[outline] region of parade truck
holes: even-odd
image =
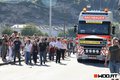
[[[76,44],[77,44],[76,48],[77,52],[76,50],[77,60],[79,61],[84,59],[97,60],[104,61],[106,56],[108,53],[108,48],[111,44],[111,41],[112,37],[115,33],[115,28],[116,27],[112,26],[113,19],[113,15],[112,12],[107,9],[107,8],[102,11],[95,10],[87,11],[87,10],[85,7],[80,13],[79,18],[79,22],[77,26],[75,24],[74,29],[74,30],[76,33]]]

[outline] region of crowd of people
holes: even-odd
[[[16,64],[16,58],[18,58],[19,64],[20,66],[21,64],[21,58],[24,57],[24,61],[26,65],[30,65],[32,64],[36,65],[38,62],[41,65],[45,65],[46,61],[53,61],[57,63],[61,63],[61,59],[65,60],[65,57],[70,56],[72,52],[74,55],[74,51],[75,45],[73,41],[74,40],[68,39],[70,40],[63,38],[50,37],[46,37],[40,36],[40,37],[35,35],[30,37],[31,36],[22,36],[17,32],[15,30],[13,34],[9,36],[5,34],[4,34],[0,40],[0,56],[3,62],[9,62],[13,64]],[[113,73],[120,73],[120,40],[117,38],[113,38],[112,43],[111,47],[110,45],[108,52],[109,51],[105,61],[105,66],[107,66],[107,62],[109,59],[109,64],[110,72]]]
[[[18,32],[14,31],[14,33],[13,34],[9,36],[5,34],[2,37],[0,41],[0,55],[3,62],[10,62],[14,64],[16,64],[16,58],[18,58],[19,64],[20,66],[21,64],[21,58],[24,57],[25,64],[28,65],[33,64],[37,64],[39,59],[39,61],[40,65],[44,65],[48,60],[51,61],[55,61],[57,63],[61,63],[60,59],[61,60],[62,59],[64,60],[66,56],[70,56],[71,52],[72,49],[73,51],[73,41],[71,40],[67,40],[63,38],[49,37],[42,37],[44,36],[40,37],[35,35],[30,37],[31,36],[24,36],[24,37],[19,34]],[[67,50],[67,54],[66,52]]]

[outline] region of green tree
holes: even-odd
[[[58,37],[64,37],[64,33],[62,32],[61,31],[58,35]]]
[[[120,30],[119,32],[120,28],[120,24],[118,22],[114,22],[113,25],[114,27],[115,25],[115,35],[113,35],[117,37],[120,38]]]
[[[2,32],[2,34],[4,34],[11,35],[13,32],[14,31],[10,28],[9,27],[5,28]]]
[[[48,33],[44,33],[44,36],[49,36]]]
[[[34,35],[35,32],[37,35],[43,35],[41,31],[39,30],[38,29],[35,25],[29,25],[31,24],[27,25],[21,30],[21,34],[25,36],[30,36]]]
[[[75,37],[74,29],[68,29],[67,33],[66,34],[67,37]]]
[[[45,35],[39,30],[38,30],[36,34],[36,35],[41,36]]]
[[[64,35],[64,32],[60,32],[58,35],[58,37],[64,37],[65,34],[65,37],[75,37],[74,29],[68,29]]]

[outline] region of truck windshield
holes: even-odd
[[[78,34],[88,34],[101,35],[109,35],[110,33],[110,22],[104,22],[101,24],[94,23],[96,24],[91,23],[87,23],[83,21],[80,21],[79,23],[78,30]]]

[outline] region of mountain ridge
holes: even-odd
[[[0,22],[1,22],[0,24],[3,25],[5,24],[10,25],[18,24],[33,23],[39,25],[49,25],[49,7],[47,7],[39,0],[39,1],[34,4],[34,3],[23,1],[24,2],[14,3],[1,3],[0,1]],[[64,25],[64,24],[68,26],[68,28],[71,24],[71,26],[78,23],[78,18],[79,14],[83,7],[87,6],[89,4],[94,5],[90,8],[94,10],[99,9],[100,5],[99,7],[99,2],[97,2],[97,1],[93,3],[91,0],[91,2],[87,2],[90,0],[81,0],[81,2],[79,3],[74,2],[79,0],[57,0],[57,4],[56,5],[52,7],[52,25]],[[115,10],[113,9],[117,9],[118,5],[115,4],[117,4],[117,0],[115,3],[114,1],[114,8],[113,6],[109,6],[112,4],[112,0],[109,0],[109,4],[108,3],[109,8]],[[114,13],[114,17],[115,21],[120,21],[118,11],[113,11]],[[105,4],[102,4],[101,8],[106,7],[106,4],[102,1],[103,2],[100,2]]]

